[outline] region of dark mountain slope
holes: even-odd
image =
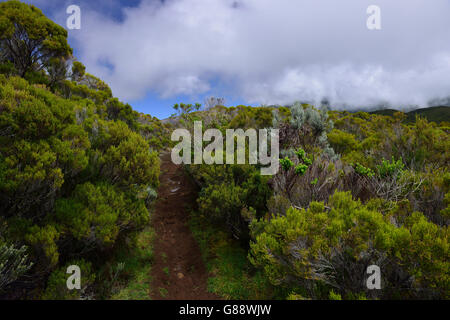
[[[446,106],[434,106],[436,107],[423,108],[414,110],[406,113],[407,116],[406,121],[409,122],[414,122],[416,115],[418,115],[429,120],[437,123],[446,122],[450,122],[450,107]],[[385,109],[381,110],[377,110],[369,113],[376,114],[392,116],[396,112],[399,110],[391,109]]]

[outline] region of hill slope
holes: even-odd
[[[444,122],[450,122],[450,107],[446,106],[434,106],[436,107],[423,108],[414,110],[406,113],[407,117],[405,122],[414,122],[416,115],[418,115],[429,120],[437,123]],[[384,109],[382,110],[377,110],[369,113],[375,114],[391,116],[399,110],[391,109]]]

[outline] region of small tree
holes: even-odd
[[[67,42],[67,31],[46,17],[39,9],[34,6],[23,3],[14,0],[0,3],[0,58],[4,61],[9,61],[13,63],[20,76],[24,77],[28,71],[39,71],[48,68],[52,58],[66,58],[72,55],[72,50]]]

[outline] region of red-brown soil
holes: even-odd
[[[182,167],[173,164],[170,158],[170,153],[166,153],[161,156],[161,166],[160,187],[158,191],[158,198],[152,219],[152,223],[155,230],[154,253],[154,261],[152,268],[151,299],[182,300],[204,300],[219,299],[219,297],[207,291],[208,273],[204,264],[199,247],[192,235],[188,225],[189,211],[195,204],[196,188],[186,175]]]

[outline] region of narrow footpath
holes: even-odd
[[[152,288],[151,298],[169,300],[202,300],[221,299],[207,290],[208,273],[203,262],[199,246],[192,235],[188,225],[189,215],[189,208],[193,207],[196,197],[195,187],[185,174],[183,168],[172,163],[169,152],[161,155],[161,172],[157,203],[153,214],[152,223],[156,234],[154,244],[154,261],[151,272],[152,278],[151,288]]]

